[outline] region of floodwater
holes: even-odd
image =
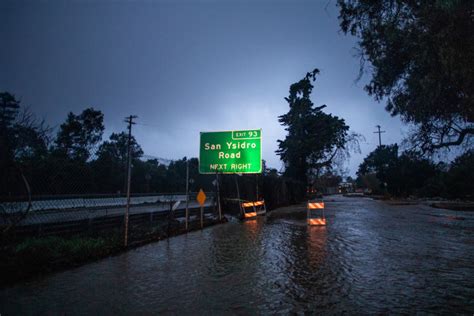
[[[300,313],[304,312],[365,314],[370,313],[460,313],[472,315],[474,311],[474,213],[433,209],[425,206],[409,205],[390,206],[378,201],[361,198],[328,197],[326,204],[327,227],[309,227],[297,220],[275,220],[264,218],[243,223],[236,221],[151,244],[84,266],[0,290],[0,315],[27,314],[210,314],[247,314]]]

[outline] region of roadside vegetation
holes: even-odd
[[[357,173],[356,186],[360,188],[366,188],[375,194],[389,194],[393,196],[402,197],[414,196],[419,197],[440,197],[450,199],[474,199],[474,183],[468,179],[474,179],[474,151],[470,150],[461,155],[449,163],[443,162],[436,163],[429,159],[417,156],[409,152],[398,153],[398,144],[379,147],[368,155],[360,166]]]
[[[2,240],[0,247],[0,287],[26,279],[77,266],[112,255],[118,254],[126,250],[151,242],[165,239],[174,236],[185,233],[184,223],[174,220],[170,222],[165,220],[151,226],[135,225],[130,229],[129,244],[127,248],[123,248],[123,230],[119,227],[101,231],[85,232],[78,234],[70,234],[43,236],[35,236],[19,239]],[[189,223],[188,232],[201,229],[199,221],[195,220]],[[217,219],[204,219],[204,228],[220,223]],[[225,223],[228,219],[224,218],[221,222]]]
[[[28,238],[16,244],[3,245],[1,250],[2,260],[0,263],[1,281],[0,286],[33,276],[34,275],[39,275],[65,268],[74,266],[115,253],[121,249],[121,239],[118,234],[109,234],[106,238],[105,236],[99,237],[77,236],[67,238],[59,236],[38,237]]]
[[[357,186],[367,188],[377,194],[388,194],[396,196],[442,197],[452,199],[473,199],[474,157],[473,137],[474,133],[474,102],[473,98],[474,84],[474,21],[472,17],[474,2],[469,0],[423,1],[390,1],[338,0],[340,28],[343,32],[358,39],[356,50],[360,59],[360,77],[369,78],[364,88],[375,100],[384,103],[387,111],[393,116],[397,116],[410,127],[411,132],[404,141],[404,152],[395,144],[378,147],[365,158],[358,171]],[[448,153],[446,161],[431,159],[441,152]],[[451,152],[461,153],[456,159]]]

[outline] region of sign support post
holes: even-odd
[[[243,215],[243,212],[241,204],[240,194],[238,182],[238,177],[236,174],[234,177],[236,186],[238,202],[239,203],[239,207],[241,215]]]
[[[259,197],[259,187],[258,178],[258,174],[256,174],[256,197],[255,201],[258,201]]]
[[[203,206],[201,206],[200,209],[200,224],[202,230],[203,228]]]
[[[222,215],[220,199],[220,194],[219,181],[219,177],[217,171],[216,173],[216,179],[217,197],[218,211],[219,217],[219,221],[223,220],[222,219]]]

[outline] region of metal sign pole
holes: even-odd
[[[200,219],[201,229],[203,229],[203,209],[204,209],[202,205],[201,204],[200,211]]]
[[[200,214],[201,230],[203,227],[203,215],[204,205],[206,200],[206,196],[203,190],[201,188],[197,196],[197,201],[199,202],[200,206]]]
[[[237,191],[237,195],[238,199],[239,207],[241,215],[243,215],[243,212],[241,204],[240,194],[237,175],[234,176]]]
[[[220,200],[220,196],[219,179],[217,171],[216,173],[216,177],[217,195],[218,211],[219,217],[219,221],[223,220],[222,219],[222,214]]]
[[[258,178],[258,174],[256,174],[256,197],[255,201],[258,201],[259,199],[259,193]]]

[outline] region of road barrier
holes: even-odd
[[[253,219],[257,217],[257,215],[265,215],[266,213],[266,209],[265,202],[266,201],[262,200],[261,201],[257,201],[253,202],[250,201],[241,203],[241,206],[243,211],[244,219]],[[248,209],[251,208],[251,211],[246,212],[246,209]]]
[[[308,225],[313,226],[324,226],[326,225],[326,221],[324,211],[325,206],[323,201],[317,201],[319,202],[312,201],[308,201],[307,206],[307,221]],[[319,211],[321,215],[319,217]]]

